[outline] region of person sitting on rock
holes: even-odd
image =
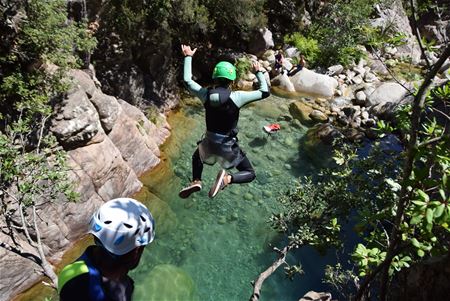
[[[155,222],[150,212],[142,203],[130,198],[118,198],[104,203],[91,218],[89,232],[94,236],[95,246],[89,246],[81,256],[74,262],[66,266],[60,273],[58,279],[58,291],[61,301],[111,301],[127,301],[131,300],[134,288],[134,281],[128,276],[128,272],[136,267],[139,263],[144,247],[153,241],[155,234]]]
[[[276,75],[281,74],[285,71],[284,66],[283,68],[283,63],[284,59],[283,52],[280,48],[275,54],[275,61],[274,68]]]
[[[238,183],[247,183],[255,180],[255,172],[247,156],[240,148],[237,142],[237,127],[240,109],[251,102],[263,99],[270,95],[269,89],[259,62],[254,62],[252,66],[260,86],[259,90],[251,91],[230,91],[230,85],[236,78],[236,70],[233,64],[222,60],[215,66],[212,76],[215,85],[211,88],[202,87],[192,79],[192,57],[197,49],[192,50],[190,46],[181,45],[184,61],[184,80],[189,90],[201,100],[205,109],[206,133],[192,156],[192,182],[178,193],[181,198],[187,198],[193,193],[201,190],[202,186],[201,178],[204,164],[213,165],[218,161],[223,168],[218,174],[209,192],[209,197],[214,198],[219,191],[231,184]],[[237,173],[229,174],[225,169],[237,168]]]
[[[292,76],[296,74],[300,71],[302,70],[306,63],[305,59],[303,55],[299,55],[299,57],[296,65],[294,66],[289,70],[287,75],[290,76]]]

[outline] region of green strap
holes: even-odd
[[[58,293],[60,293],[63,287],[67,282],[76,277],[83,274],[88,273],[89,273],[89,269],[85,262],[83,261],[77,261],[67,266],[60,272],[60,273],[58,277]]]

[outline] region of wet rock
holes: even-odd
[[[354,106],[348,106],[350,107],[346,107],[342,108],[342,112],[348,117],[352,117],[356,111],[356,110]]]
[[[251,193],[245,193],[243,197],[244,197],[245,200],[249,201],[253,200],[254,197],[253,196]]]
[[[146,286],[137,286],[134,296],[138,297],[138,299],[149,301],[172,300],[196,300],[197,296],[195,283],[187,272],[176,266],[168,264],[161,264],[154,267],[143,281]]]
[[[263,193],[263,197],[268,197],[266,198],[272,197],[272,192],[268,190],[264,190]]]
[[[237,85],[238,89],[243,90],[252,90],[253,88],[253,81],[243,80],[245,79],[239,79],[237,83]]]
[[[314,110],[310,113],[309,117],[313,120],[319,122],[326,122],[328,119],[327,115],[322,112],[318,110]]]
[[[367,120],[369,117],[369,113],[367,111],[363,111],[361,114],[361,118],[364,120]]]
[[[275,52],[273,50],[269,49],[270,50],[266,50],[262,56],[262,58],[266,61],[271,65],[273,65],[275,62]]]
[[[291,103],[289,106],[289,111],[293,117],[294,118],[300,121],[301,123],[306,124],[311,124],[312,122],[312,118],[311,120],[310,115],[313,110],[312,106],[307,105],[302,101],[298,101]]]

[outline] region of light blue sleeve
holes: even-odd
[[[200,85],[192,79],[192,57],[187,55],[184,59],[183,79],[186,84],[189,91],[190,91],[202,101],[202,103],[205,103],[207,96],[208,90]]]
[[[264,99],[270,95],[268,85],[262,72],[256,72],[256,76],[260,86],[259,90],[251,91],[236,91],[231,93],[230,97],[239,109],[240,108],[247,104],[252,102],[258,100]]]

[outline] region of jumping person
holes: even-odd
[[[89,246],[79,259],[73,263],[66,266],[58,276],[58,290],[61,301],[130,301],[134,288],[134,281],[126,274],[138,265],[145,246],[153,241],[155,233],[155,224],[152,216],[148,209],[141,203],[131,198],[120,198],[105,202],[91,218],[89,233],[94,235],[95,246]]]
[[[259,62],[254,62],[252,66],[260,85],[259,90],[251,91],[230,91],[230,85],[236,78],[236,70],[233,64],[223,61],[219,62],[215,67],[212,76],[215,85],[211,88],[202,87],[192,79],[192,57],[197,49],[192,50],[190,46],[181,45],[184,56],[184,80],[189,90],[201,100],[205,109],[206,133],[192,156],[192,181],[189,186],[182,189],[178,195],[182,198],[187,198],[194,192],[201,190],[202,186],[201,178],[204,164],[213,165],[218,161],[223,168],[218,174],[214,183],[209,192],[209,197],[214,198],[220,190],[233,183],[248,183],[255,179],[255,172],[248,158],[238,145],[237,128],[240,108],[251,102],[265,98],[270,95],[267,83]],[[238,173],[230,174],[224,169],[230,169],[236,167]]]

